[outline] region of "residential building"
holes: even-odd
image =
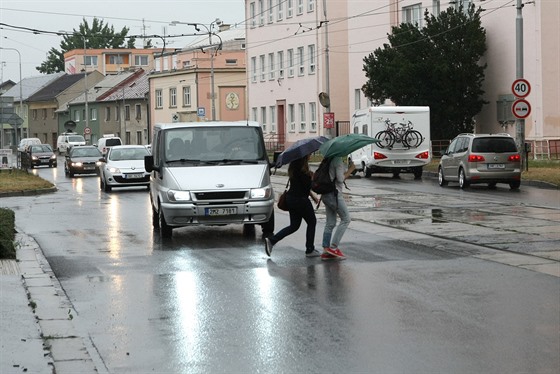
[[[65,72],[69,74],[75,74],[80,72],[97,70],[104,75],[114,75],[130,69],[142,68],[146,71],[151,71],[154,67],[154,56],[161,54],[164,50],[159,48],[141,49],[122,49],[76,49],[69,51],[64,54],[65,64]]]
[[[150,91],[151,123],[164,123],[184,121],[225,120],[242,120],[247,119],[245,84],[246,80],[245,45],[245,30],[231,27],[221,24],[218,32],[208,32],[180,50],[166,53],[156,59],[154,71],[149,75]],[[186,25],[191,29],[194,25]]]
[[[352,111],[371,105],[360,90],[367,79],[363,70],[363,58],[386,43],[392,27],[406,21],[423,26],[425,10],[436,15],[448,6],[469,5],[473,0],[462,0],[447,4],[438,0],[388,0],[383,2],[295,0],[245,0],[247,49],[249,117],[261,122],[268,137],[277,141],[283,146],[292,143],[300,138],[315,135],[335,135],[350,129],[340,126],[351,118]],[[525,120],[524,137],[533,143],[534,157],[549,157],[556,146],[560,154],[560,68],[558,62],[560,51],[560,1],[539,1],[526,3],[522,9],[523,27],[523,77],[531,83],[531,92],[527,99],[531,105],[531,113]],[[517,77],[516,56],[516,2],[509,0],[496,0],[483,3],[482,24],[487,33],[487,52],[483,62],[487,64],[486,77],[483,87],[485,100],[489,102],[476,117],[475,132],[508,132],[515,137],[516,129],[510,110],[513,101],[512,84]],[[333,112],[337,126],[333,129],[324,128],[323,114]],[[317,98],[320,92],[328,94],[330,106],[322,106]]]

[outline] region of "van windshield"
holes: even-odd
[[[85,139],[81,136],[77,135],[75,136],[69,136],[68,139],[69,142],[85,142]]]
[[[222,127],[195,127],[171,129],[166,134],[164,141],[164,157],[166,162],[181,161],[187,161],[207,163],[235,162],[240,161],[253,162],[266,160],[266,151],[260,129],[255,127],[240,127],[226,126]]]

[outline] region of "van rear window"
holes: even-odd
[[[517,148],[514,139],[508,138],[489,137],[487,138],[476,138],[473,140],[472,151],[482,153],[512,153],[517,152]]]
[[[114,146],[121,145],[121,143],[120,139],[107,139],[106,142],[106,146]]]

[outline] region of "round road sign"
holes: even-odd
[[[521,119],[528,117],[531,111],[531,107],[529,102],[528,101],[523,99],[519,99],[514,102],[512,106],[512,111],[515,117]]]
[[[528,96],[531,90],[531,88],[530,83],[525,79],[521,78],[515,80],[512,85],[512,91],[515,96],[519,98],[524,98]]]
[[[84,134],[87,135],[91,134],[91,128],[89,127],[85,127],[84,130]]]

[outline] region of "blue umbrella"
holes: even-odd
[[[298,140],[289,147],[282,152],[278,157],[276,163],[276,169],[295,160],[299,159],[312,153],[318,150],[322,144],[328,140],[328,138],[321,136],[317,136]]]

